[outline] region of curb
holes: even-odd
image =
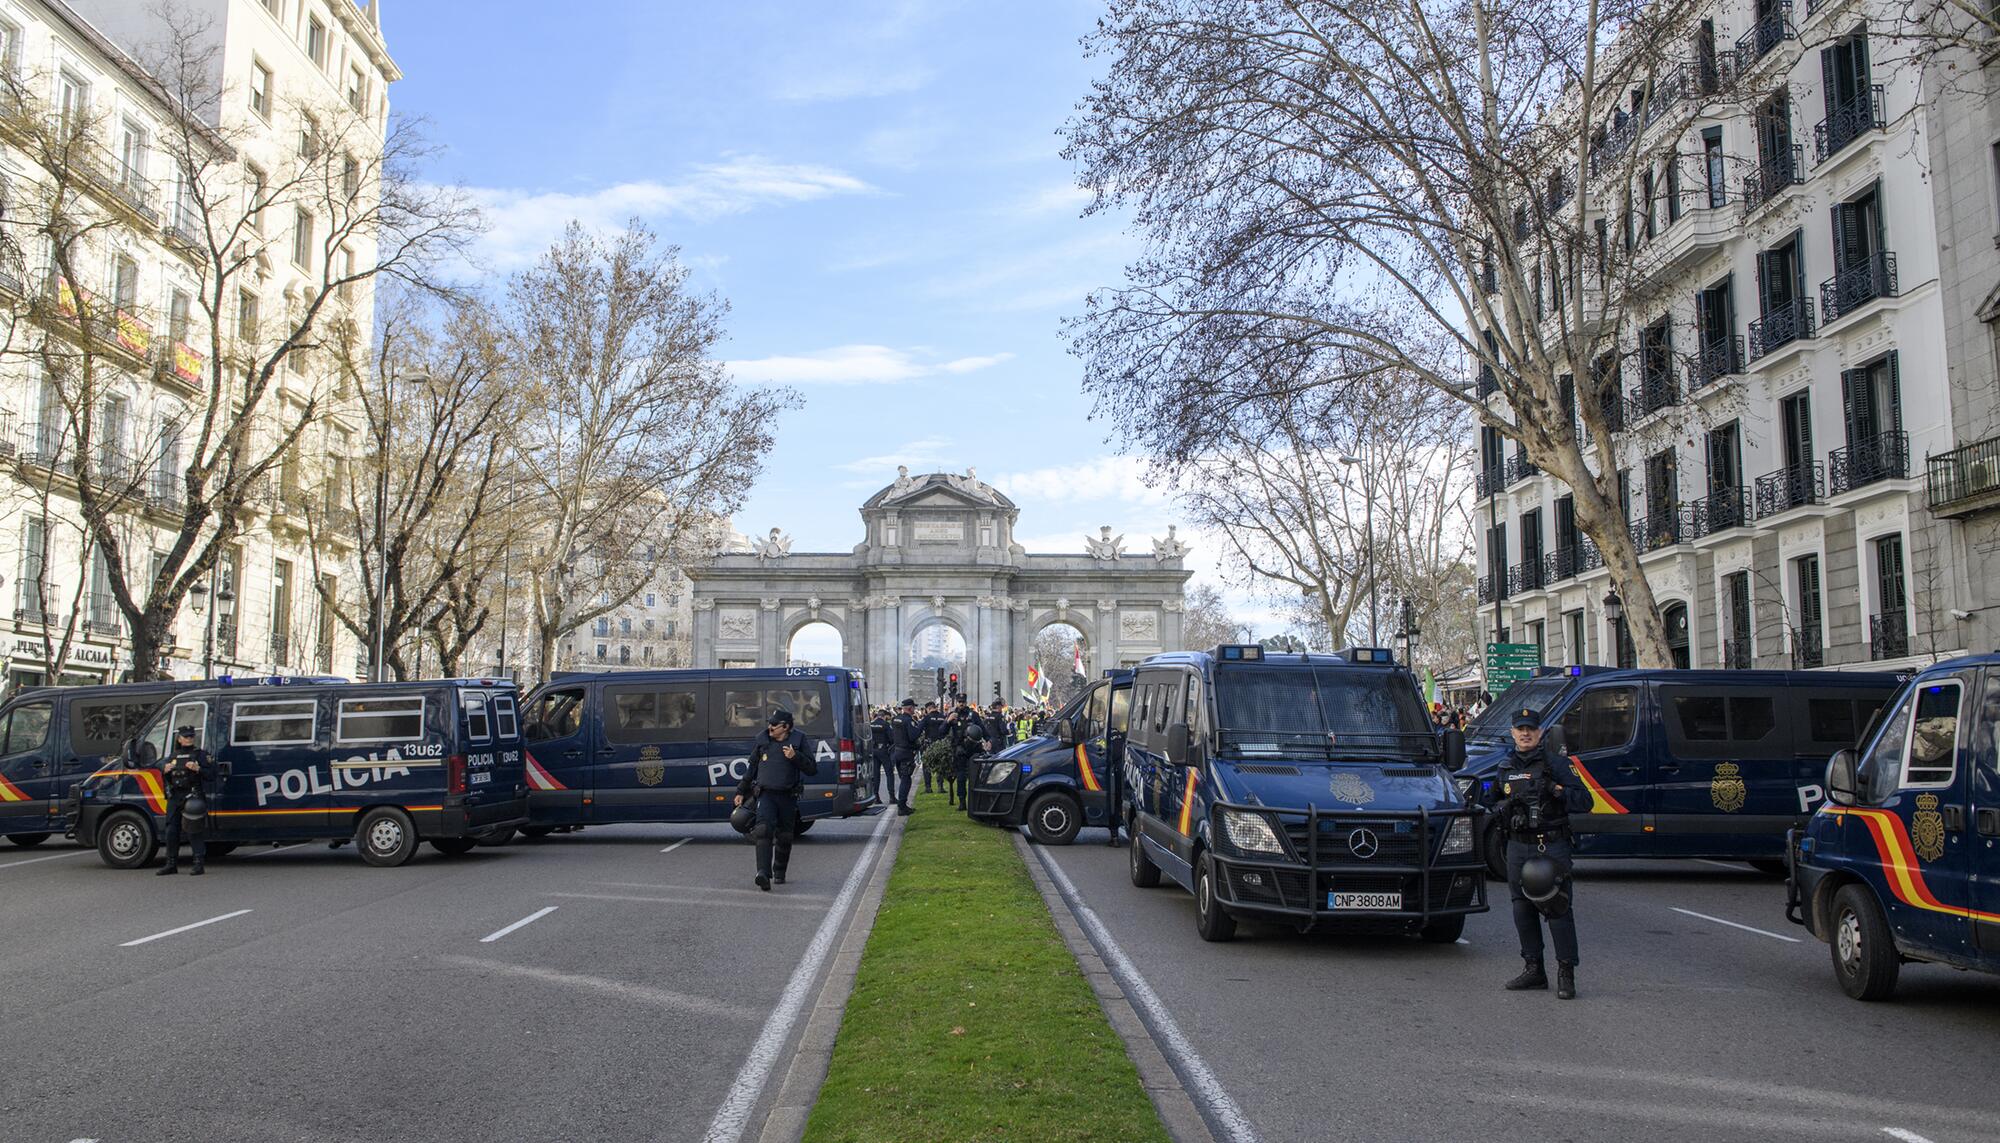
[[[884,840],[877,863],[847,925],[780,1086],[757,1136],[759,1143],[798,1143],[803,1137],[809,1116],[828,1071],[842,1017],[856,979],[863,951],[874,924],[899,848],[904,825],[899,819]]]
[[[1092,988],[1111,1026],[1120,1036],[1149,1097],[1174,1143],[1216,1143],[1216,1136],[1151,1033],[1077,921],[1066,900],[1049,877],[1035,848],[1018,832],[1013,839],[1066,944]]]

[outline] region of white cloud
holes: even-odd
[[[796,385],[847,385],[904,383],[945,374],[961,375],[992,367],[1011,359],[1011,353],[967,357],[938,362],[925,352],[880,345],[853,344],[793,355],[779,355],[758,359],[729,362],[727,368],[739,382]]]
[[[1090,291],[1117,282],[1122,277],[1124,264],[1142,250],[1137,238],[1121,232],[1105,231],[996,257],[965,270],[933,278],[924,285],[932,296],[972,304],[982,311],[1026,311],[1060,307],[1077,308]]]
[[[1011,212],[1022,216],[1036,216],[1058,214],[1080,216],[1093,199],[1093,192],[1072,183],[1061,183],[1042,188],[1028,195],[1011,206]]]
[[[536,191],[508,188],[476,188],[471,192],[480,204],[491,227],[481,249],[486,262],[504,270],[527,263],[548,247],[572,219],[592,229],[607,230],[621,226],[630,218],[682,217],[705,221],[765,206],[801,203],[836,196],[874,193],[875,187],[838,169],[818,165],[781,162],[754,155],[736,155],[696,166],[676,181],[628,181],[586,192]]]
[[[914,471],[939,470],[955,459],[956,451],[952,441],[939,437],[928,437],[906,442],[885,454],[864,458],[838,465],[840,469],[851,472],[892,474],[898,465],[907,466]],[[879,486],[875,481],[859,482],[871,489]]]
[[[1018,502],[1033,499],[1055,504],[1100,501],[1156,506],[1167,504],[1171,498],[1163,490],[1147,486],[1143,478],[1144,462],[1135,457],[1103,456],[1071,464],[1003,474],[990,478],[990,482]]]

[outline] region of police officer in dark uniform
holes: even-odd
[[[204,790],[211,767],[208,753],[196,745],[196,732],[194,726],[182,726],[176,729],[171,752],[162,767],[168,798],[164,838],[165,862],[156,875],[176,875],[181,835],[185,827],[192,856],[191,876],[204,875],[207,850],[207,801]]]
[[[985,749],[988,731],[978,712],[970,706],[965,695],[956,695],[956,705],[948,720],[947,732],[952,752],[951,774],[947,781],[947,798],[955,798],[955,804],[963,808],[967,797],[969,772],[973,757]]]
[[[1545,918],[1558,960],[1557,988],[1559,999],[1576,997],[1574,971],[1579,958],[1573,906],[1573,842],[1569,815],[1590,809],[1590,796],[1580,782],[1568,782],[1569,767],[1549,758],[1545,747],[1541,713],[1532,707],[1515,710],[1512,722],[1513,747],[1484,799],[1498,813],[1506,839],[1506,864],[1513,915],[1525,968],[1504,986],[1511,991],[1548,988],[1542,927]]]
[[[914,699],[907,698],[901,704],[900,711],[889,723],[891,765],[899,780],[900,796],[897,801],[899,815],[911,814],[910,798],[916,760],[920,749],[921,731],[915,715],[917,707]]]
[[[891,758],[890,712],[887,706],[875,709],[870,725],[870,755],[880,780],[884,804],[898,803],[895,771]]]
[[[937,701],[927,701],[924,706],[924,713],[919,722],[920,735],[918,750],[920,756],[931,743],[946,739],[947,718],[939,711]],[[933,792],[933,779],[932,768],[925,764],[923,778],[925,792]],[[941,788],[945,782],[945,775],[939,773],[936,777]]]
[[[807,736],[795,730],[792,712],[781,708],[771,714],[766,732],[759,736],[751,750],[744,778],[739,783],[736,805],[753,798],[757,821],[752,831],[756,849],[757,867],[756,884],[761,891],[785,882],[805,776],[817,774],[814,744]]]

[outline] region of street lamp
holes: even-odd
[[[1611,636],[1613,644],[1611,651],[1612,664],[1616,666],[1624,666],[1623,659],[1624,640],[1621,636],[1621,626],[1624,616],[1622,601],[1615,590],[1608,590],[1602,601],[1605,617],[1611,628]]]
[[[1372,647],[1378,644],[1377,629],[1377,580],[1373,542],[1372,517],[1372,488],[1364,478],[1362,488],[1364,495],[1365,528],[1367,533],[1365,553],[1369,589],[1369,642]],[[1358,470],[1362,462],[1360,458],[1348,455],[1341,455],[1336,458],[1342,464]]]
[[[1400,600],[1399,609],[1399,626],[1395,636],[1399,642],[1404,664],[1409,665],[1413,663],[1414,648],[1421,633],[1411,601],[1406,597]]]
[[[203,661],[204,678],[214,678],[214,647],[217,623],[219,618],[232,612],[235,596],[226,582],[219,586],[215,593],[215,606],[212,610],[206,607],[210,587],[209,581],[215,577],[212,571],[209,578],[198,582],[190,587],[191,603],[198,616],[207,611],[204,638]]]

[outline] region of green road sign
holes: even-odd
[[[1486,690],[1497,695],[1516,682],[1532,677],[1535,669],[1543,665],[1542,647],[1534,643],[1487,643],[1486,648]]]

